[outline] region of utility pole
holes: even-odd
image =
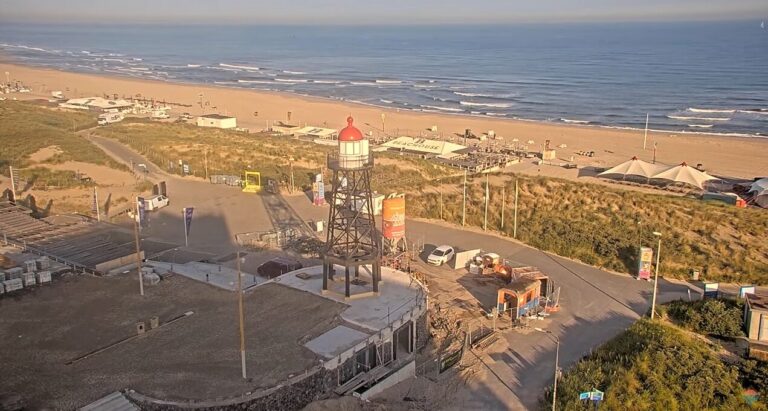
[[[462,226],[465,226],[466,216],[466,191],[467,175],[467,171],[465,168],[464,173],[463,194],[462,218]]]
[[[653,232],[654,236],[658,237],[658,243],[656,255],[656,263],[654,281],[654,285],[652,301],[651,308],[651,319],[655,319],[655,311],[657,292],[658,276],[659,270],[660,254],[661,240],[662,234],[659,232]]]
[[[16,197],[16,192],[14,171],[12,166],[9,166],[9,171],[11,182],[11,188],[13,200],[15,201]]]
[[[97,188],[95,186],[94,188],[94,202],[96,207],[97,221],[101,221],[100,216],[100,208],[99,204]]]
[[[441,179],[437,179],[439,193],[440,209],[439,216],[440,214],[440,219],[443,220],[443,197],[441,183]]]
[[[290,190],[291,194],[293,193],[294,189],[294,177],[293,164],[294,158],[292,157],[289,158],[290,170],[290,182],[291,188]]]
[[[136,250],[137,270],[139,278],[140,291],[140,295],[144,296],[143,278],[141,268],[142,270],[142,260],[140,252],[139,231],[139,221],[140,217],[139,210],[139,203],[137,198],[136,203],[136,214],[134,220],[134,226],[135,244]]]
[[[518,204],[519,190],[518,179],[516,179],[515,182],[515,190],[514,211],[514,217],[513,236],[516,240],[517,226]]]
[[[240,340],[241,363],[242,375],[243,380],[247,378],[246,369],[245,341],[244,330],[244,323],[243,300],[242,280],[241,267],[240,252],[238,249],[237,254],[237,264],[238,286],[238,292],[239,318]]]
[[[487,231],[487,217],[488,213],[489,195],[489,174],[486,174],[486,178],[485,197],[485,205],[484,218],[484,222],[483,227],[484,231]]]
[[[503,231],[504,225],[504,219],[505,199],[505,183],[502,187],[502,199],[501,218],[501,222],[500,227]]]
[[[207,147],[204,151],[204,165],[205,175],[205,179],[208,180],[208,170],[207,151]]]

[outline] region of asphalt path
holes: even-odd
[[[503,336],[503,343],[495,345],[476,357],[484,371],[481,377],[468,381],[466,388],[458,391],[452,409],[533,409],[547,385],[553,381],[556,338],[560,339],[560,368],[567,368],[595,348],[624,330],[648,310],[652,289],[652,283],[636,280],[628,276],[605,271],[531,248],[506,238],[473,229],[432,222],[407,220],[408,241],[424,243],[426,252],[441,244],[449,244],[459,249],[481,249],[494,252],[518,264],[534,266],[550,276],[561,289],[560,310],[546,321],[546,329],[552,333],[506,331]],[[188,250],[216,253],[230,252],[235,246],[234,235],[240,232],[268,230],[286,220],[318,220],[327,218],[327,207],[311,207],[304,195],[289,196],[283,201],[245,193],[231,187],[211,184],[203,180],[170,175],[129,148],[113,140],[92,136],[91,140],[112,156],[128,164],[145,163],[148,168],[147,178],[152,181],[166,180],[172,205],[152,214],[152,225],[144,234],[166,241],[184,244],[181,208],[188,206],[196,207]],[[687,297],[689,285],[660,281],[659,302]],[[462,285],[467,274],[461,270],[446,274]],[[271,212],[267,205],[274,202],[279,207]],[[476,295],[478,301],[488,297]],[[467,286],[469,293],[477,291]]]

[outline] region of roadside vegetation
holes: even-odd
[[[107,166],[125,171],[125,166],[115,161],[87,140],[76,134],[77,131],[96,126],[97,115],[91,113],[69,112],[44,107],[34,103],[17,101],[3,101],[0,105],[0,169],[4,175],[8,176],[8,166],[23,168],[30,165],[30,155],[41,149],[51,146],[57,146],[62,151],[48,159],[44,163],[61,163],[67,161],[78,161]]]
[[[640,245],[656,249],[657,243],[653,231],[663,232],[660,276],[690,278],[692,270],[700,270],[703,279],[743,283],[768,284],[768,247],[763,243],[768,236],[768,218],[762,209],[744,209],[705,202],[695,199],[623,190],[596,184],[576,182],[548,177],[491,175],[488,215],[488,229],[512,237],[513,231],[514,177],[519,179],[519,194],[517,239],[532,246],[592,265],[635,275]],[[467,178],[466,225],[482,228],[485,208],[485,176]],[[462,191],[463,177],[452,177],[443,181],[443,219],[454,224],[462,223]],[[434,186],[408,196],[408,215],[434,219],[440,219],[440,194]],[[501,224],[501,204],[505,204],[505,218],[503,228]],[[505,199],[502,203],[502,184],[505,188]]]
[[[181,174],[180,161],[187,162],[192,175],[203,178],[207,175],[223,174],[241,176],[244,170],[260,171],[263,186],[267,178],[276,180],[285,186],[290,185],[291,165],[293,169],[294,187],[309,190],[315,175],[325,168],[327,155],[333,148],[294,138],[263,133],[247,133],[211,128],[202,128],[189,124],[151,122],[147,120],[130,119],[125,121],[98,129],[98,135],[114,139],[132,147],[157,165],[174,174]],[[447,175],[447,171],[424,161],[404,159],[389,155],[381,155],[390,161],[386,164],[377,164],[372,178],[375,191],[388,192],[414,187],[422,187],[436,176]]]
[[[600,405],[600,409],[633,410],[725,410],[750,409],[741,397],[746,374],[739,374],[739,367],[723,362],[709,347],[674,327],[660,322],[643,319],[581,360],[562,376],[558,383],[557,400],[557,410],[592,410],[594,406],[591,401],[578,401],[579,393],[597,389],[605,393],[605,398]],[[541,399],[541,409],[549,409],[551,405],[551,388]],[[763,404],[757,403],[751,409],[766,409]]]
[[[744,311],[744,303],[740,301],[727,299],[704,299],[689,302],[681,300],[673,301],[664,307],[667,316],[678,325],[697,333],[721,337],[739,337],[744,336],[742,319]]]

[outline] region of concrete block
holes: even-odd
[[[6,270],[7,277],[6,280],[11,279],[16,279],[21,278],[21,274],[24,272],[23,268],[19,267],[15,267],[10,269]]]
[[[140,335],[144,334],[146,331],[146,327],[144,322],[137,322],[136,325],[137,334]]]
[[[4,271],[0,271],[0,282],[2,282],[6,280],[6,273]]]
[[[159,283],[160,279],[159,275],[154,273],[155,272],[152,272],[148,273],[144,273],[143,276],[144,284],[155,285]]]
[[[12,279],[4,281],[3,284],[5,288],[5,292],[11,292],[15,291],[20,290],[23,288],[23,283],[21,278],[15,278],[17,279]]]
[[[155,329],[159,327],[159,317],[155,316],[154,316],[150,318],[150,329]]]
[[[36,260],[38,270],[48,270],[50,267],[50,260],[46,257],[42,257]]]
[[[48,283],[52,281],[52,276],[50,271],[41,271],[35,274],[38,284]]]
[[[27,273],[33,273],[36,269],[37,265],[36,260],[28,260],[24,261],[24,272]]]
[[[36,282],[35,273],[33,272],[22,273],[22,278],[24,286],[25,287],[35,286]]]

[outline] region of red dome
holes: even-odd
[[[364,139],[361,131],[353,125],[353,119],[350,115],[347,119],[348,125],[339,132],[338,139],[340,141],[358,141]]]

